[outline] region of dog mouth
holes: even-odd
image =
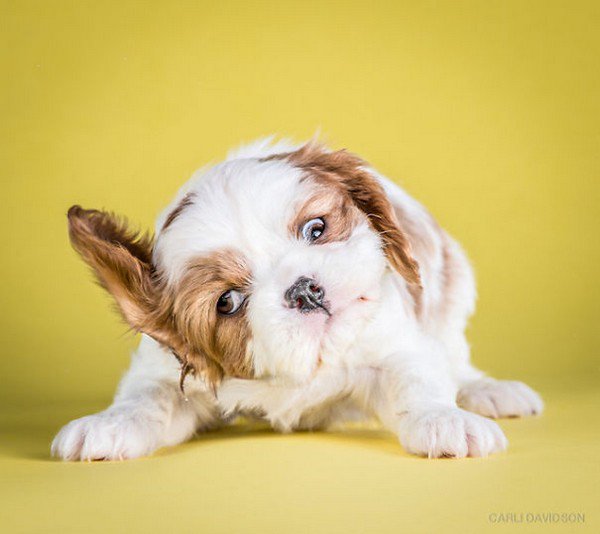
[[[361,295],[353,299],[349,302],[332,310],[331,302],[327,301],[323,303],[323,309],[318,311],[327,315],[327,319],[325,321],[325,325],[326,331],[329,330],[336,321],[338,317],[343,316],[348,311],[356,306],[363,305],[372,301],[372,299],[365,295]]]
[[[327,301],[326,301],[322,303],[319,303],[315,306],[317,306],[316,311],[324,313],[328,316],[328,321],[332,316],[332,314],[330,310],[331,306],[331,304]]]
[[[322,369],[323,365],[336,365],[337,357],[339,350],[340,335],[342,335],[344,340],[343,344],[347,343],[352,344],[352,340],[347,338],[347,332],[344,334],[346,328],[345,324],[348,320],[353,321],[357,321],[355,325],[354,333],[360,332],[364,326],[364,319],[371,314],[367,305],[373,302],[375,298],[362,294],[339,306],[332,309],[330,303],[327,303],[327,316],[321,324],[320,329],[320,338],[318,351],[316,355],[315,365],[313,373],[313,377]],[[350,333],[350,338],[355,337]],[[321,313],[325,313],[324,309]]]

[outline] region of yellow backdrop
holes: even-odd
[[[599,287],[600,73],[600,3],[592,1],[359,2],[1,1],[2,82],[0,166],[2,213],[0,401],[5,439],[6,498],[16,530],[100,528],[165,527],[229,532],[274,530],[375,531],[426,530],[439,521],[475,532],[491,525],[489,512],[585,511],[590,528],[598,468],[592,459],[598,436],[598,397],[593,394],[598,374]],[[196,167],[220,159],[231,145],[273,132],[304,140],[319,128],[333,145],[356,151],[426,204],[441,223],[464,244],[478,274],[479,307],[469,332],[476,364],[497,376],[525,379],[546,397],[549,412],[539,420],[503,423],[514,449],[492,460],[422,463],[403,454],[392,438],[373,433],[280,437],[265,433],[226,432],[129,465],[74,466],[48,462],[47,443],[61,422],[107,403],[136,341],[113,315],[108,300],[67,243],[65,213],[70,204],[113,209],[145,228]],[[576,453],[589,463],[569,463]]]

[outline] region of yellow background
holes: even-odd
[[[284,2],[1,1],[0,177],[2,181],[0,419],[0,518],[6,531],[100,532],[150,530],[217,532],[383,532],[453,530],[468,532],[541,529],[540,524],[491,524],[488,515],[497,512],[585,512],[585,525],[553,525],[552,529],[598,529],[598,378],[600,114],[600,4],[594,1]],[[112,314],[109,302],[67,243],[65,213],[71,204],[115,210],[145,228],[195,168],[222,157],[230,146],[271,132],[305,140],[319,128],[333,145],[356,151],[426,204],[439,221],[463,243],[477,271],[480,300],[469,334],[476,364],[498,377],[524,379],[544,394],[548,412],[540,419],[502,422],[512,446],[507,453],[484,460],[428,462],[408,457],[387,433],[358,429],[344,433],[277,436],[260,427],[219,432],[154,457],[125,464],[65,465],[48,460],[48,443],[59,426],[71,418],[102,408],[109,400],[136,341]]]

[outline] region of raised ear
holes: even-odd
[[[91,268],[102,286],[113,296],[124,319],[135,330],[145,332],[149,326],[148,322],[158,304],[158,293],[152,279],[151,261],[152,241],[147,235],[139,235],[127,228],[126,221],[106,212],[95,210],[86,210],[77,205],[68,210],[69,232],[72,245]]]
[[[189,372],[203,374],[213,385],[222,377],[222,370],[217,364],[198,353],[182,338],[174,324],[172,310],[164,289],[156,279],[152,264],[153,239],[146,234],[139,234],[128,229],[126,221],[110,213],[96,210],[86,210],[76,205],[68,210],[69,232],[72,245],[94,272],[99,282],[114,298],[122,317],[134,330],[145,333],[172,351],[182,364],[181,385]]]
[[[328,152],[318,145],[309,143],[297,151],[288,155],[290,161],[324,179],[341,185],[356,205],[367,217],[371,225],[380,235],[388,261],[409,283],[420,286],[421,282],[418,264],[411,254],[410,244],[406,235],[400,227],[391,204],[379,181],[366,169],[366,163],[356,156],[344,150],[333,152]]]

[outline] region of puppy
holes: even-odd
[[[66,460],[126,459],[147,455],[161,447],[179,444],[199,431],[223,424],[240,414],[263,417],[278,431],[325,428],[333,423],[359,417],[375,417],[397,437],[407,452],[432,458],[483,456],[506,449],[507,440],[493,418],[539,414],[544,407],[539,395],[521,382],[493,380],[471,365],[465,328],[477,296],[470,264],[459,246],[419,203],[356,156],[344,150],[332,151],[315,142],[297,146],[268,139],[237,149],[221,164],[197,172],[158,219],[154,239],[132,232],[122,220],[107,212],[72,207],[68,214],[71,243],[116,302],[125,321],[143,336],[127,374],[123,377],[112,405],[104,411],[70,422],[55,437],[51,453]]]

